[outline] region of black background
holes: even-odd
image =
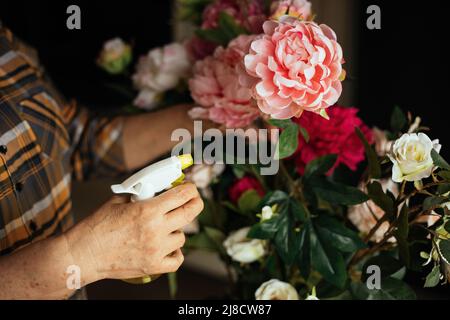
[[[354,76],[357,86],[357,106],[361,110],[360,114],[368,124],[389,128],[389,117],[393,106],[397,105],[422,117],[424,124],[432,128],[431,137],[440,139],[444,147],[442,153],[449,159],[450,141],[447,132],[448,123],[450,58],[446,50],[450,38],[443,1],[428,1],[419,5],[412,1],[372,0],[359,0],[358,17],[355,27],[359,35],[359,72]],[[149,48],[169,42],[171,38],[170,24],[171,2],[167,0],[88,1],[44,0],[37,1],[15,0],[2,0],[0,4],[0,16],[4,24],[39,50],[41,59],[59,88],[69,97],[74,97],[91,105],[108,107],[117,103],[101,85],[109,78],[95,65],[95,59],[104,41],[113,37],[119,36],[135,43],[135,52],[144,54]],[[82,31],[71,31],[66,28],[66,9],[69,4],[79,4],[82,12]],[[382,30],[368,30],[366,26],[366,8],[372,4],[379,4],[382,14]]]

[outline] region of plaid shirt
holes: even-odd
[[[124,171],[121,140],[122,134],[122,118],[109,119],[93,116],[87,109],[79,107],[75,102],[67,103],[55,90],[45,77],[34,52],[12,35],[10,31],[0,26],[0,255],[8,254],[28,244],[65,230],[73,224],[73,218],[71,214],[71,178],[84,179],[93,175],[117,173]]]

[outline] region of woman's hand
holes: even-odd
[[[82,266],[88,270],[81,270],[81,276],[86,275],[85,281],[90,282],[93,276],[96,280],[107,278],[123,279],[177,271],[184,259],[180,248],[185,244],[185,237],[181,229],[192,221],[203,210],[203,203],[196,188],[193,184],[187,183],[176,187],[158,196],[146,201],[130,203],[126,197],[115,196],[92,215],[84,220],[65,235],[73,258],[74,264]]]

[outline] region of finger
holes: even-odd
[[[183,205],[187,202],[194,198],[198,196],[198,191],[195,185],[191,183],[186,183],[175,187],[163,193],[152,199],[152,201],[162,213],[166,213]]]
[[[114,204],[125,204],[130,202],[130,197],[127,195],[114,195],[109,201],[109,203]]]
[[[184,234],[181,230],[178,230],[168,235],[168,240],[167,245],[164,252],[163,251],[164,256],[169,255],[184,246],[186,239],[185,235]]]
[[[169,232],[180,229],[192,222],[202,211],[204,207],[203,201],[200,197],[196,197],[180,207],[170,212],[165,215],[167,222],[166,224]]]
[[[181,253],[181,249],[177,249],[176,251],[169,255],[164,258],[162,262],[162,269],[166,272],[173,272],[177,271],[184,261],[184,257],[182,251]]]

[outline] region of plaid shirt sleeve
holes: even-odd
[[[87,179],[96,176],[113,176],[126,171],[124,164],[122,137],[123,127],[123,118],[119,117],[110,119],[106,117],[100,117],[96,116],[86,108],[80,106],[74,101],[65,106],[63,113],[66,120],[71,143],[73,149],[72,156],[72,167],[75,178],[79,180]]]
[[[73,224],[71,196],[71,178],[86,179],[94,176],[115,174],[125,171],[122,147],[122,136],[123,122],[121,118],[96,117],[89,109],[81,107],[74,102],[68,104],[51,84],[39,64],[36,52],[17,40],[10,31],[0,26],[0,256],[13,252],[32,242],[63,232]]]

